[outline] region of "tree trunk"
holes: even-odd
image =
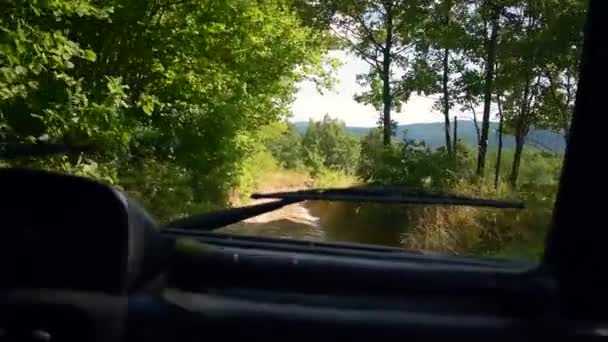
[[[392,134],[392,124],[391,117],[392,97],[390,83],[390,78],[391,56],[393,28],[392,9],[391,5],[387,4],[385,7],[386,13],[386,40],[383,55],[383,68],[382,73],[383,89],[382,93],[383,99],[383,142],[385,146],[390,146]]]
[[[495,189],[498,189],[499,180],[501,164],[502,153],[503,145],[503,130],[504,120],[500,98],[497,98],[499,114],[500,118],[499,117],[498,140],[498,147],[496,163],[495,168],[495,174],[494,185]]]
[[[492,96],[496,53],[496,46],[498,34],[498,28],[500,11],[496,11],[492,19],[492,30],[490,39],[487,50],[485,75],[484,96],[484,109],[482,121],[481,134],[479,145],[477,168],[477,176],[483,176],[485,167],[485,162],[487,150],[487,143],[489,130],[490,110]]]
[[[445,47],[444,51],[443,64],[443,77],[442,81],[443,93],[443,106],[444,118],[445,126],[444,124],[445,135],[445,139],[446,149],[449,157],[452,158],[453,157],[451,140],[450,137],[450,128],[449,105],[449,91],[448,87],[449,65],[449,49]]]
[[[522,154],[525,141],[525,135],[520,132],[516,132],[515,141],[516,144],[515,149],[512,166],[511,174],[509,180],[511,187],[515,188],[517,183],[520,167]]]
[[[516,187],[519,174],[522,152],[524,147],[526,136],[528,135],[530,124],[530,117],[532,113],[533,115],[531,106],[533,98],[537,93],[541,78],[540,74],[537,78],[536,84],[533,86],[530,79],[526,82],[521,102],[519,115],[515,123],[515,143],[516,143],[514,156],[510,178],[510,185],[514,188]]]
[[[570,108],[570,104],[574,97],[573,95],[572,82],[572,78],[570,73],[567,74],[566,91],[566,102],[564,110],[567,116],[563,119],[564,125],[564,129],[563,134],[565,142],[565,146],[567,147],[569,139],[570,126],[574,112],[574,110]]]
[[[479,146],[481,138],[480,135],[480,130],[476,114],[475,110],[472,103],[469,103],[469,107],[470,107],[472,113],[472,117],[476,134],[476,141]]]
[[[453,155],[453,159],[456,160],[457,154],[457,142],[458,138],[457,131],[458,122],[457,120],[457,116],[454,116],[453,123],[454,123],[453,140],[453,150],[452,148]]]
[[[512,168],[509,180],[511,187],[515,188],[518,180],[522,152],[526,134],[525,123],[526,117],[528,114],[528,97],[530,94],[530,85],[527,81],[524,89],[520,107],[519,115],[515,122],[515,150],[512,164]]]

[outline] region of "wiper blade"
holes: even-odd
[[[470,197],[439,193],[428,192],[416,189],[404,190],[392,188],[370,188],[354,187],[356,188],[334,189],[318,189],[287,192],[263,193],[256,193],[251,196],[255,199],[311,200],[339,201],[350,202],[363,202],[405,204],[434,205],[449,205],[482,207],[506,209],[521,209],[525,208],[524,203]]]
[[[232,224],[239,222],[246,219],[260,215],[264,213],[276,210],[291,204],[303,201],[295,199],[287,199],[283,200],[260,204],[236,208],[227,209],[213,212],[195,215],[173,221],[165,225],[166,229],[170,229],[174,228],[181,229],[194,229],[200,231],[211,231]]]
[[[22,157],[36,157],[60,154],[78,153],[91,151],[93,148],[89,145],[73,145],[43,142],[35,143],[0,142],[0,160],[10,160]]]
[[[183,234],[185,230],[212,231],[270,211],[276,210],[288,205],[307,200],[314,200],[402,204],[447,205],[472,206],[508,209],[508,208],[519,209],[525,208],[523,203],[474,198],[454,195],[427,192],[420,190],[405,190],[390,188],[355,188],[341,189],[319,189],[295,191],[291,192],[259,193],[250,196],[255,199],[280,199],[279,201],[223,210],[191,216],[173,221],[165,226],[164,232],[170,233]]]

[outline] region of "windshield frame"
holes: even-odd
[[[549,270],[556,276],[568,315],[576,319],[595,319],[607,316],[601,311],[608,303],[608,280],[598,271],[608,257],[608,250],[604,244],[608,239],[608,231],[599,223],[605,221],[605,204],[602,200],[588,200],[590,189],[599,194],[604,194],[608,184],[601,166],[606,160],[606,142],[597,138],[603,135],[602,129],[606,127],[605,120],[599,111],[604,101],[605,95],[602,90],[608,77],[608,46],[602,42],[602,37],[608,26],[603,15],[601,1],[591,0],[588,8],[580,70],[580,79],[563,167],[553,215],[553,223],[546,240],[544,257],[540,266]]]

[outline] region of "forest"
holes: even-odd
[[[458,254],[539,256],[549,223],[563,157],[526,145],[529,131],[536,127],[562,134],[565,144],[574,106],[587,1],[581,0],[246,0],[7,0],[0,2],[0,144],[53,142],[90,148],[85,152],[49,157],[0,158],[0,165],[40,168],[92,177],[116,186],[142,202],[161,222],[186,214],[241,204],[269,173],[293,170],[311,175],[317,187],[360,183],[419,187],[487,197],[523,200],[529,208],[520,212],[442,207],[421,207],[404,209],[408,229],[402,236],[402,247]],[[378,127],[360,139],[347,133],[344,124],[328,116],[319,122],[311,122],[303,135],[288,123],[290,107],[301,81],[313,82],[320,91],[332,90],[339,61],[331,58],[329,52],[337,49],[350,52],[369,64],[369,72],[356,77],[366,91],[356,96],[357,101],[374,106],[378,113]],[[394,114],[415,95],[436,96],[435,109],[443,114],[445,145],[437,149],[395,134]],[[477,144],[461,144],[454,135],[454,116],[468,112],[476,124]],[[502,149],[501,137],[507,134],[515,138],[514,149]],[[488,149],[489,135],[498,135],[499,147]],[[490,130],[492,120],[499,122],[497,131]]]

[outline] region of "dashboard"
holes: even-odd
[[[400,249],[224,235],[197,231],[180,233],[162,232],[142,208],[112,187],[84,178],[32,170],[0,169],[0,211],[1,215],[0,264],[0,342],[4,330],[30,341],[32,332],[45,331],[57,341],[199,341],[214,335],[221,340],[251,339],[273,341],[296,340],[350,340],[354,341],[420,339],[427,341],[458,337],[469,339],[500,339],[577,337],[590,332],[560,318],[559,290],[552,276],[543,269],[506,261],[415,254]]]

